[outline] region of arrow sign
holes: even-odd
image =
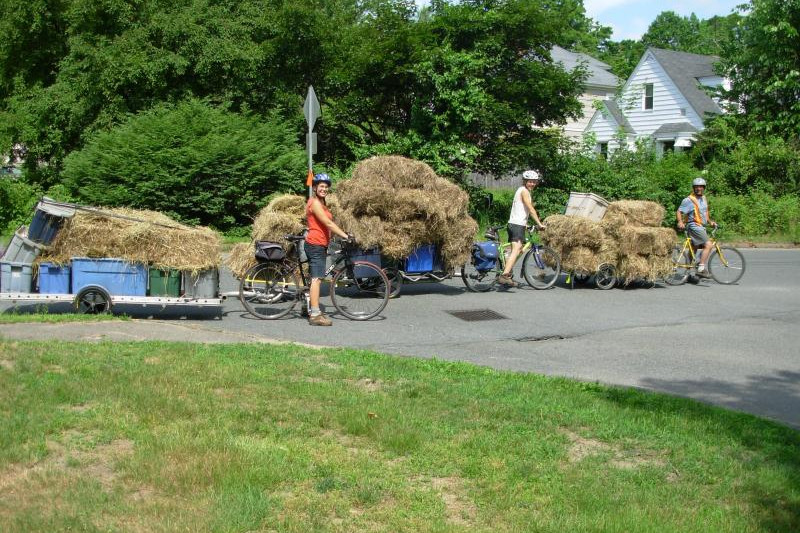
[[[309,127],[309,131],[313,130],[316,120],[321,115],[320,105],[314,90],[313,86],[309,86],[307,96],[304,103],[304,115]]]

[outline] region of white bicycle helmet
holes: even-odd
[[[543,181],[542,178],[538,172],[534,170],[527,170],[523,172],[522,177],[523,181],[527,181],[531,180],[540,182]]]
[[[698,177],[693,180],[692,185],[693,187],[697,186],[701,186],[705,187],[707,186],[706,181],[704,178]]]

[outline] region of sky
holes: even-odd
[[[694,13],[701,19],[708,19],[715,15],[727,15],[731,13],[735,6],[744,3],[744,0],[663,0],[659,1],[645,0],[583,0],[587,15],[602,25],[611,27],[614,31],[612,39],[616,41],[624,39],[639,39],[646,31],[648,27],[658,14],[664,11],[672,11],[682,16],[688,16]]]
[[[664,11],[672,11],[682,16],[689,16],[693,11],[700,19],[708,19],[715,15],[729,15],[735,6],[744,3],[744,0],[613,0],[583,0],[587,15],[602,25],[611,27],[614,31],[612,39],[616,41],[624,39],[639,39],[646,31],[648,27],[658,14]],[[416,0],[419,7],[428,4],[429,0]]]

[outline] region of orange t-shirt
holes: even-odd
[[[311,207],[316,198],[310,198],[307,203],[306,208],[308,231],[305,241],[310,244],[324,246],[328,247],[330,240],[330,229],[319,221],[312,211]],[[328,218],[332,218],[331,213],[325,204],[320,202],[322,208]]]

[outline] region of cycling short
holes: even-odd
[[[308,258],[310,275],[312,279],[321,279],[325,277],[327,254],[327,247],[320,245],[310,244],[306,241],[305,246],[305,251]]]
[[[524,242],[525,236],[526,227],[522,225],[508,223],[507,228],[508,234],[508,238],[509,242]]]
[[[709,238],[705,228],[702,226],[697,226],[693,225],[688,227],[686,231],[688,235],[691,239],[692,244],[696,247],[702,246],[706,244],[709,240]]]

